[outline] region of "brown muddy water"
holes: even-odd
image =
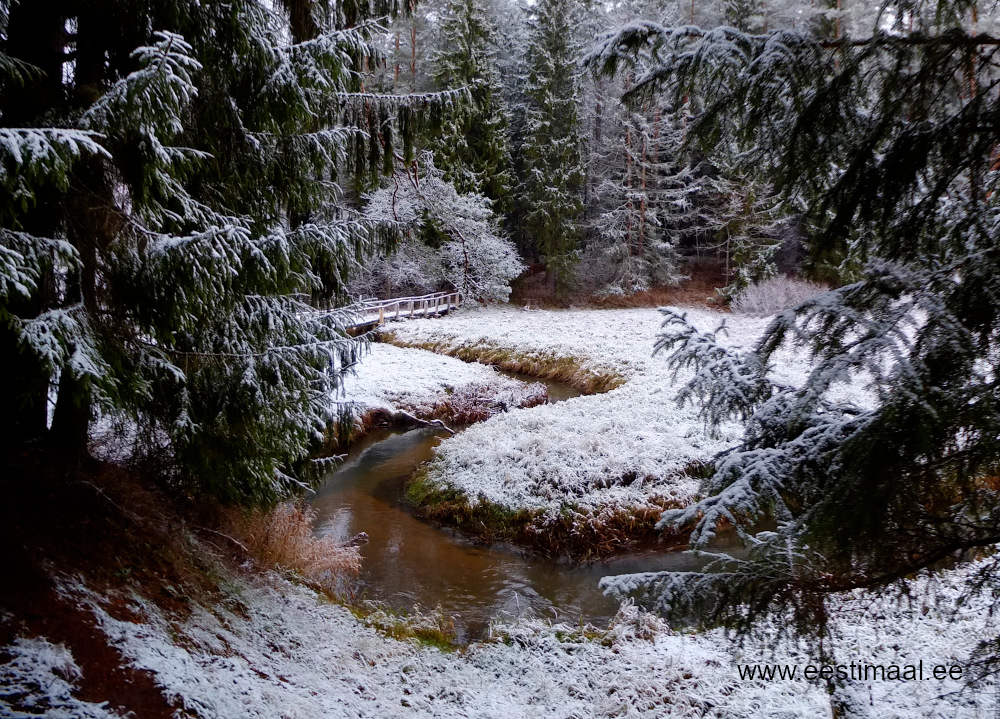
[[[600,578],[610,574],[670,570],[682,571],[700,568],[706,561],[677,551],[616,556],[610,561],[578,564],[535,556],[507,547],[477,543],[415,517],[403,496],[406,482],[418,466],[432,458],[434,448],[449,435],[436,429],[375,430],[351,447],[345,460],[332,472],[311,503],[317,511],[317,532],[346,541],[360,532],[367,532],[370,541],[361,548],[363,567],[360,577],[347,590],[354,599],[374,599],[400,610],[432,610],[438,607],[454,621],[459,642],[480,638],[492,619],[533,616],[574,623],[605,625],[617,611],[619,602],[603,595],[597,586]],[[550,402],[568,400],[580,393],[561,383],[548,382]],[[512,375],[530,382],[539,380]]]

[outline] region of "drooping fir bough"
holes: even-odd
[[[705,620],[746,629],[766,615],[794,616],[799,630],[821,631],[826,615],[825,596],[845,589],[886,587],[916,572],[971,554],[989,555],[1000,538],[1000,209],[1000,98],[996,4],[945,0],[924,4],[888,2],[864,38],[782,30],[752,36],[726,27],[711,31],[638,23],[602,38],[587,61],[607,74],[640,61],[645,69],[627,100],[656,94],[692,111],[689,142],[727,153],[750,176],[772,184],[789,210],[802,213],[812,232],[813,260],[863,267],[859,280],[777,315],[756,347],[738,352],[726,349],[670,312],[658,348],[673,351],[671,363],[695,370],[681,397],[701,401],[709,425],[735,415],[748,422],[743,444],[719,458],[696,505],[664,514],[662,525],[692,530],[692,546],[704,548],[724,521],[748,527],[769,516],[777,528],[748,536],[749,556],[742,561],[722,559],[706,572],[608,578],[605,587],[617,593],[636,593],[677,618],[696,610]],[[784,342],[807,349],[812,359],[811,372],[802,386],[783,386],[768,375],[769,358]],[[968,591],[997,592],[1000,576],[995,556],[981,563],[980,579]],[[999,643],[983,647],[975,676],[998,669]]]
[[[346,334],[345,310],[314,311],[341,304],[347,273],[362,257],[396,238],[392,223],[367,222],[351,211],[344,195],[372,187],[372,179],[414,158],[413,138],[466,93],[407,97],[365,95],[358,70],[380,60],[371,39],[381,31],[376,19],[406,10],[402,3],[232,0],[224,3],[171,0],[116,1],[0,0],[0,363],[6,369],[0,393],[2,443],[48,440],[61,455],[84,452],[94,418],[129,418],[138,447],[166,449],[177,478],[225,498],[265,502],[301,482],[311,447],[333,422],[331,397],[340,372],[354,361],[360,346]]]

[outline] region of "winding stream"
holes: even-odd
[[[459,642],[479,638],[493,617],[534,615],[574,623],[582,621],[603,626],[617,611],[618,601],[604,596],[598,588],[598,579],[609,574],[669,570],[695,570],[705,562],[677,551],[618,556],[607,562],[576,564],[524,554],[512,548],[473,543],[452,532],[414,517],[403,495],[406,482],[418,465],[432,458],[434,448],[448,435],[435,429],[375,430],[351,447],[345,460],[329,477],[312,502],[318,513],[317,530],[345,541],[362,531],[371,539],[361,549],[364,569],[351,590],[356,598],[376,599],[398,609],[411,610],[415,605],[425,610],[440,606],[444,613],[453,617]],[[550,403],[575,397],[580,393],[560,383],[548,382]],[[530,382],[539,380],[510,375]]]

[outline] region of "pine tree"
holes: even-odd
[[[578,87],[572,19],[573,4],[567,0],[542,0],[536,7],[530,22],[531,32],[528,59],[529,72],[527,90],[526,143],[523,149],[525,173],[521,200],[526,209],[523,214],[524,229],[544,259],[551,290],[564,289],[569,281],[580,234],[579,221],[583,208],[582,193],[585,176],[578,116]]]
[[[46,438],[63,456],[86,452],[89,428],[96,415],[133,424],[138,446],[165,448],[179,482],[230,499],[265,502],[300,484],[310,450],[334,420],[332,397],[340,371],[355,360],[361,346],[347,335],[348,311],[315,309],[341,303],[348,271],[362,256],[396,237],[394,228],[362,221],[351,213],[338,182],[357,192],[401,159],[413,159],[413,140],[429,116],[417,106],[440,106],[441,97],[399,98],[362,94],[357,69],[376,59],[371,18],[401,11],[399,2],[343,3],[286,0],[284,11],[252,0],[197,4],[170,0],[66,2],[0,0],[0,184],[0,364],[9,369],[2,386],[4,443]],[[50,427],[46,419],[50,390],[56,397]]]
[[[452,122],[446,123],[431,143],[436,165],[460,193],[482,194],[494,201],[494,210],[503,215],[509,207],[512,180],[507,119],[499,73],[494,55],[495,30],[480,3],[473,0],[449,0],[444,10],[438,50],[433,59],[435,81],[442,90],[469,87],[472,101],[468,112],[454,115]]]
[[[644,592],[658,607],[678,617],[696,609],[704,619],[745,629],[765,615],[792,616],[798,630],[823,631],[828,593],[860,587],[878,588],[971,550],[989,551],[1000,539],[1000,405],[1000,271],[997,152],[1000,110],[995,67],[1000,41],[971,27],[974,2],[940,1],[926,15],[922,5],[889,2],[870,36],[821,39],[803,32],[773,31],[757,37],[728,30],[703,32],[644,24],[606,36],[589,58],[607,72],[645,52],[656,57],[633,95],[664,92],[677,103],[687,93],[700,103],[690,131],[707,146],[731,145],[744,171],[765,180],[814,227],[814,253],[859,258],[866,263],[858,280],[776,316],[755,349],[740,352],[722,349],[711,334],[699,333],[680,316],[669,312],[659,349],[673,349],[672,365],[695,370],[682,396],[701,401],[709,424],[734,416],[748,423],[742,445],[718,459],[699,503],[664,515],[663,525],[693,529],[692,544],[702,548],[723,520],[749,526],[771,516],[777,530],[755,534],[746,561],[720,561],[707,573],[609,580],[608,587]],[[785,342],[806,348],[814,360],[803,386],[783,386],[768,375],[769,359]],[[985,560],[969,592],[996,592],[1000,579],[996,558]],[[1000,639],[984,644],[976,677],[997,669]],[[866,382],[867,395],[845,403],[833,390],[847,381]],[[978,16],[984,26],[997,20]]]

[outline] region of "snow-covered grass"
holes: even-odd
[[[227,577],[224,597],[212,606],[193,604],[183,617],[170,615],[137,595],[106,596],[92,590],[79,580],[63,579],[61,592],[93,611],[108,638],[136,668],[151,671],[166,696],[192,714],[213,719],[339,717],[446,717],[514,719],[521,717],[830,717],[830,698],[824,685],[800,679],[807,656],[797,646],[734,645],[721,632],[675,635],[663,623],[626,605],[608,630],[528,620],[492,628],[494,641],[473,645],[461,652],[443,652],[412,640],[398,641],[360,623],[347,608],[325,602],[312,592],[271,575]],[[902,610],[880,600],[844,597],[835,612],[837,661],[843,663],[948,665],[965,661],[978,640],[989,631],[987,614],[979,602],[967,606],[950,622],[933,610],[925,612],[920,598],[931,583],[923,579],[910,584],[915,606]],[[959,682],[950,679],[903,682],[886,681],[848,682],[837,694],[873,717],[984,717],[993,707],[993,690],[963,691]],[[798,664],[797,680],[740,680],[738,664]],[[952,604],[975,567],[965,567],[944,576],[945,604]],[[37,670],[54,676],[51,663],[36,651]],[[124,606],[129,620],[112,616]]]
[[[466,415],[474,414],[474,406],[482,409],[482,415],[471,419],[479,419],[509,407],[531,406],[546,399],[544,386],[530,384],[502,375],[491,367],[468,363],[420,349],[402,348],[377,342],[345,378],[339,400],[351,403],[358,418],[374,410],[384,410],[390,413],[406,411],[422,419],[466,419]]]
[[[0,648],[0,715],[6,719],[25,719],[43,717],[50,719],[118,719],[120,715],[108,709],[105,703],[91,703],[75,698],[74,692],[82,674],[70,651],[62,644],[53,644],[43,637],[17,637],[10,645]]]
[[[446,318],[402,323],[393,329],[396,342],[435,346],[444,352],[465,348],[465,356],[474,356],[477,347],[503,348],[550,357],[570,356],[597,373],[614,368],[626,381],[608,392],[496,416],[442,443],[426,473],[426,481],[463,493],[471,504],[483,501],[514,510],[535,511],[541,528],[569,510],[586,515],[618,510],[631,511],[690,502],[698,487],[688,470],[735,443],[742,434],[738,423],[727,423],[711,435],[692,406],[679,407],[674,399],[683,375],[675,382],[662,354],[653,356],[653,348],[663,317],[656,309],[529,311],[500,306],[462,311]],[[689,309],[686,315],[700,330],[713,330],[725,319],[729,328],[723,344],[746,347],[752,345],[767,325],[767,318],[735,317],[714,311]],[[798,385],[805,379],[806,366],[796,354],[784,350],[778,353],[773,373],[783,381]]]

